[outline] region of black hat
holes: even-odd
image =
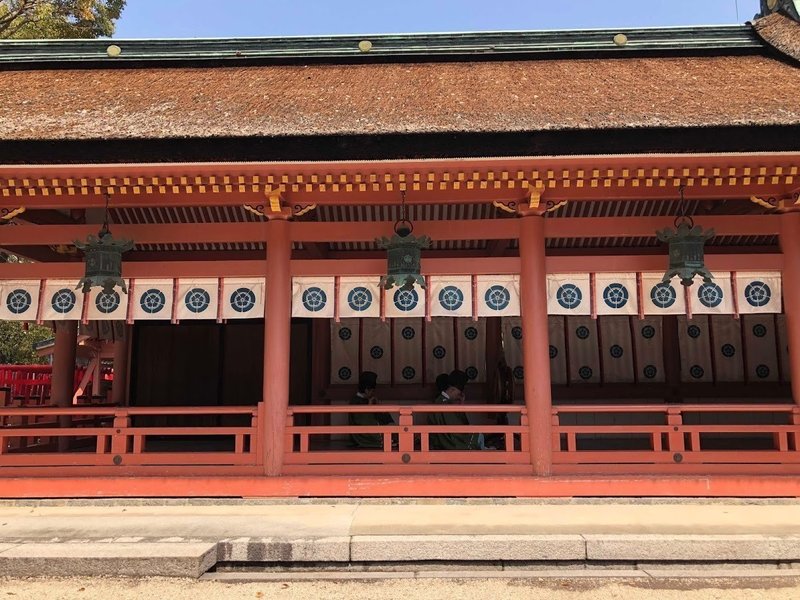
[[[441,392],[446,390],[449,385],[449,375],[446,373],[442,373],[436,377],[435,383],[438,391]]]
[[[375,389],[377,384],[377,380],[378,376],[375,372],[368,371],[360,372],[359,381],[359,390],[364,391],[367,389]]]
[[[449,375],[448,380],[448,385],[456,388],[463,392],[466,385],[468,381],[467,375],[462,371],[457,369],[452,371]]]

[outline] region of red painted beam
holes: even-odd
[[[170,224],[112,225],[112,231],[116,237],[132,239],[141,244],[261,242],[266,241],[265,222],[248,223],[190,223]],[[545,220],[545,238],[618,237],[651,237],[659,229],[673,226],[674,219],[670,217],[610,217],[606,218],[555,218]],[[519,238],[519,219],[478,219],[474,220],[415,221],[415,235],[428,235],[435,240],[505,240]],[[295,222],[290,224],[292,240],[305,243],[373,241],[376,237],[392,235],[393,224],[389,222]],[[70,244],[98,231],[98,225],[22,225],[0,228],[0,246],[43,245]],[[779,232],[780,220],[774,215],[745,215],[735,216],[697,217],[696,223],[705,227],[713,227],[717,235],[775,235]]]

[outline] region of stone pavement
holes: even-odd
[[[363,570],[402,569],[404,565],[477,564],[489,569],[579,569],[589,567],[674,571],[677,567],[789,569],[800,576],[800,500],[497,500],[247,500],[125,500],[109,501],[0,501],[0,576],[38,576],[97,575],[198,577],[210,570],[235,570],[256,564],[261,568]]]

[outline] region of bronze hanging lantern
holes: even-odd
[[[412,236],[413,225],[406,215],[405,200],[405,192],[402,192],[401,218],[394,225],[395,234],[391,238],[383,237],[375,239],[378,248],[387,250],[388,260],[388,268],[387,275],[381,277],[380,285],[385,289],[389,289],[396,285],[402,290],[412,290],[415,282],[425,289],[425,280],[421,274],[421,250],[429,247],[431,241],[428,236]]]
[[[677,274],[683,286],[691,286],[695,276],[700,275],[705,283],[710,283],[713,277],[704,264],[704,245],[706,241],[715,235],[714,230],[710,229],[703,230],[701,226],[695,226],[691,217],[686,215],[684,207],[683,185],[680,189],[681,201],[681,214],[674,220],[675,229],[664,229],[656,232],[658,239],[668,244],[669,252],[669,266],[662,280],[663,283],[668,283]]]
[[[122,254],[132,249],[134,244],[132,240],[114,239],[109,229],[108,222],[108,195],[106,195],[106,205],[103,225],[97,236],[89,235],[85,242],[74,241],[75,246],[84,252],[85,274],[78,284],[77,288],[82,288],[83,293],[88,293],[92,287],[101,287],[104,293],[111,294],[117,284],[125,294],[128,291],[122,276]]]

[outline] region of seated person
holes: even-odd
[[[432,450],[468,450],[489,449],[484,446],[483,434],[471,433],[436,433],[430,435],[430,446]],[[434,401],[435,404],[450,404],[462,402],[464,397],[464,390],[468,379],[465,373],[459,370],[453,370],[448,377],[447,386]],[[427,425],[467,426],[470,424],[466,413],[456,412],[445,412],[441,413],[428,413]]]
[[[359,378],[358,391],[350,401],[350,405],[362,405],[375,404],[377,400],[375,393],[377,382],[377,373],[366,371],[360,374]],[[352,426],[367,426],[372,427],[389,425],[393,423],[392,417],[386,413],[372,413],[361,412],[348,414],[348,424]],[[350,438],[353,445],[363,448],[384,448],[383,434],[374,433],[351,434]]]

